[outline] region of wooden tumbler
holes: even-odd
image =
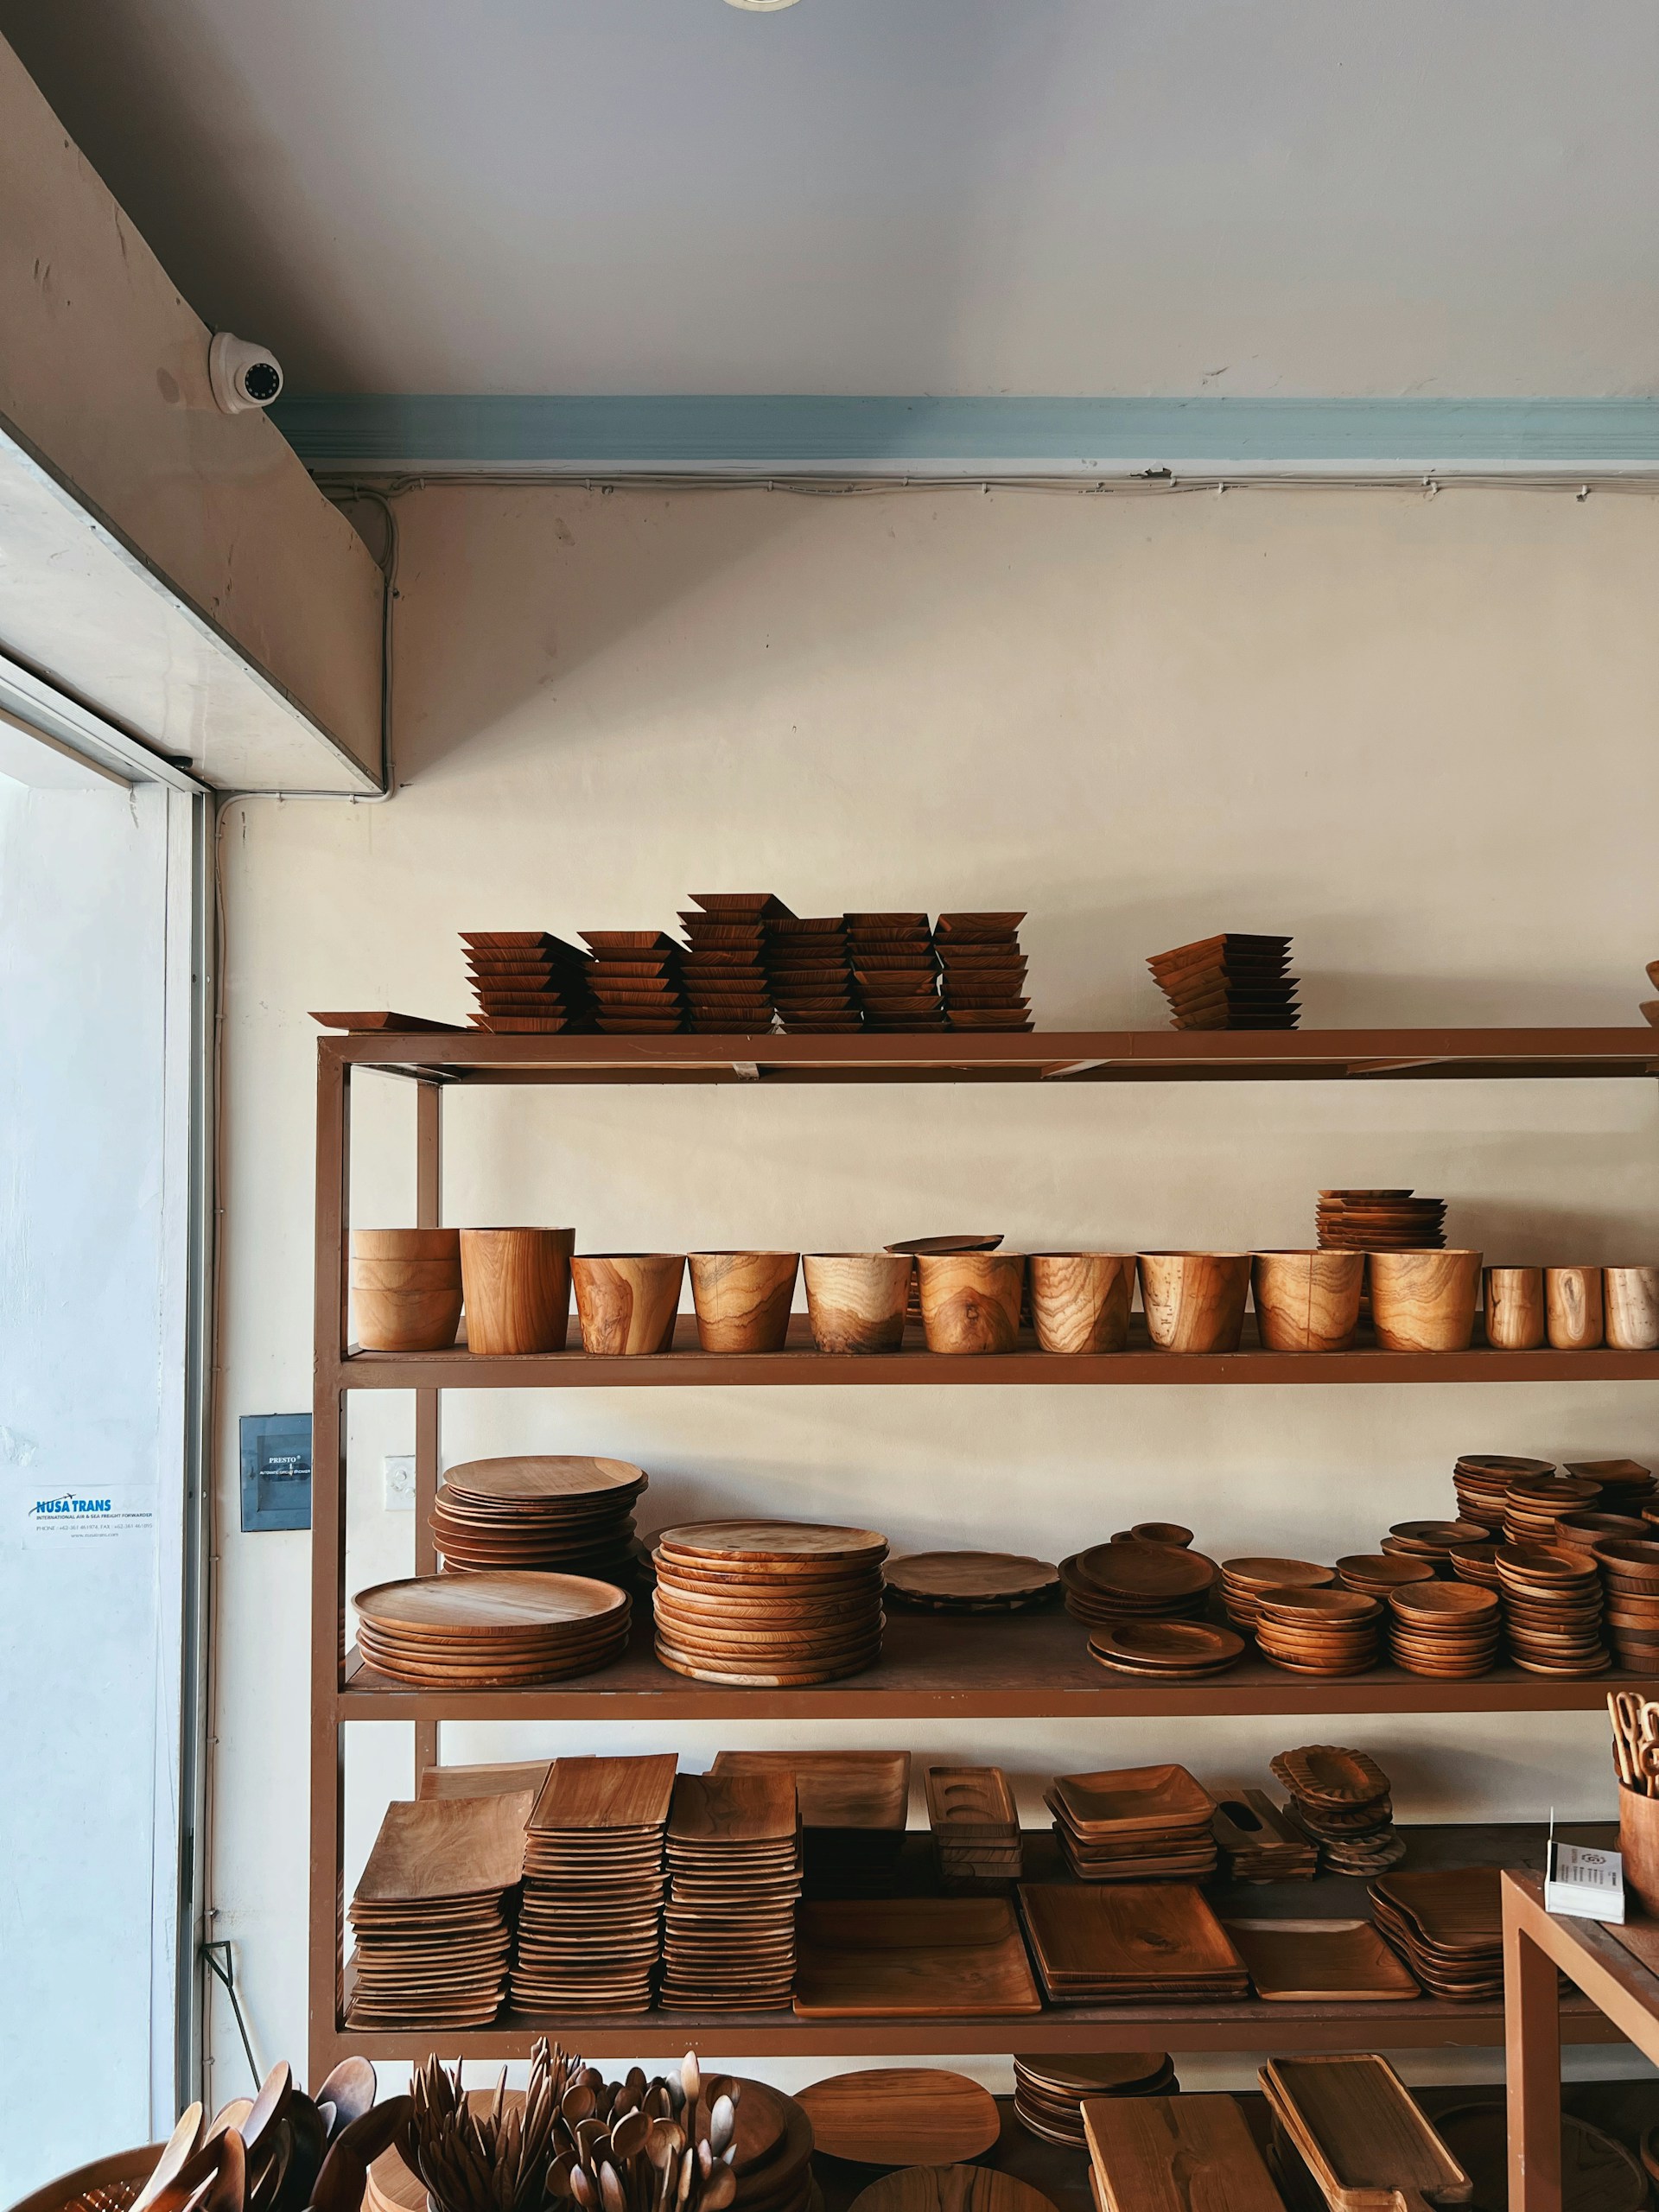
[[[1647,1915],[1659,1917],[1659,1799],[1622,1783],[1619,1787],[1619,1844],[1625,1884]]]
[[[671,1351],[685,1264],[684,1255],[630,1254],[573,1256],[569,1266],[584,1350],[599,1356],[637,1356]]]
[[[458,1268],[460,1260],[460,1230],[455,1228],[426,1228],[419,1229],[353,1229],[350,1237],[350,1255],[353,1262],[445,1262]]]
[[[1605,1339],[1610,1347],[1623,1351],[1641,1351],[1659,1348],[1659,1266],[1637,1265],[1609,1267],[1603,1270]]]
[[[1488,1342],[1494,1349],[1520,1351],[1536,1349],[1545,1342],[1546,1326],[1543,1269],[1538,1266],[1494,1267],[1484,1270],[1484,1325]]]
[[[363,1351],[410,1352],[446,1350],[454,1345],[461,1313],[462,1291],[458,1272],[453,1282],[437,1287],[385,1288],[353,1284],[351,1299],[356,1342]]]
[[[566,1345],[570,1296],[569,1263],[575,1235],[573,1229],[502,1228],[463,1230],[461,1234],[461,1255],[470,1351],[489,1357],[563,1351]]]
[[[1135,1264],[1135,1255],[1093,1253],[1033,1254],[1029,1258],[1031,1309],[1038,1342],[1043,1351],[1053,1353],[1120,1352],[1127,1343]]]
[[[1544,1271],[1547,1334],[1551,1348],[1578,1351],[1600,1346],[1604,1332],[1602,1270],[1598,1267],[1568,1266],[1547,1268]]]
[[[911,1255],[883,1252],[804,1255],[803,1266],[810,1326],[817,1350],[828,1353],[871,1354],[897,1351],[902,1341],[914,1264]]]
[[[1259,1253],[1253,1256],[1252,1278],[1260,1339],[1264,1349],[1277,1351],[1333,1352],[1349,1348],[1357,1331],[1364,1273],[1364,1253],[1358,1251],[1319,1249]]]
[[[1026,1268],[1025,1255],[993,1251],[918,1255],[919,1294],[927,1350],[950,1355],[1009,1351],[1017,1341]]]
[[[1151,1340],[1157,1348],[1184,1353],[1232,1352],[1238,1349],[1253,1256],[1247,1253],[1160,1252],[1137,1255],[1143,1304]]]
[[[1471,1340],[1483,1256],[1479,1252],[1457,1249],[1371,1251],[1368,1262],[1373,1319],[1378,1344],[1385,1350],[1422,1352],[1466,1351]]]
[[[746,1353],[780,1351],[785,1346],[799,1257],[796,1253],[760,1252],[704,1252],[688,1255],[701,1348],[707,1352]]]

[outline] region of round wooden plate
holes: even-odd
[[[493,1458],[462,1463],[446,1471],[442,1487],[457,1499],[532,1503],[537,1506],[579,1506],[585,1500],[594,1500],[624,1491],[631,1497],[647,1488],[648,1478],[641,1468],[616,1459],[576,1455],[531,1455]]]
[[[446,1631],[474,1637],[541,1626],[552,1628],[585,1618],[597,1620],[626,1606],[629,1600],[614,1586],[589,1579],[532,1572],[416,1577],[376,1585],[355,1595],[353,1602],[360,1617],[391,1628],[414,1628],[423,1637],[442,1637]]]
[[[1090,1590],[1108,1597],[1120,1592],[1131,1598],[1155,1600],[1196,1595],[1214,1585],[1218,1571],[1215,1562],[1205,1555],[1176,1548],[1133,1542],[1097,1545],[1074,1556],[1070,1562],[1075,1578]]]
[[[915,2068],[874,2070],[827,2077],[798,2093],[810,2121],[817,2151],[861,2163],[892,2165],[923,2161],[930,2164],[950,2164],[975,2158],[997,2141],[1001,2122],[994,2097],[976,2082],[945,2069]]]
[[[1037,1595],[1058,1586],[1058,1567],[1031,1556],[980,1551],[935,1551],[888,1559],[884,1570],[887,1585],[901,1596],[921,1603],[1008,1601]]]
[[[1090,1648],[1098,1656],[1153,1670],[1178,1672],[1230,1666],[1244,1655],[1244,1640],[1234,1631],[1198,1622],[1121,1623],[1110,1630],[1098,1630],[1090,1637]]]
[[[739,1562],[851,1561],[886,1557],[887,1539],[878,1532],[844,1526],[755,1519],[733,1519],[676,1526],[659,1532],[658,1547],[671,1559]]]
[[[889,2173],[870,2185],[854,2199],[851,2212],[1056,2212],[1051,2199],[1011,2175],[976,2164],[926,2167],[912,2166]]]
[[[1648,2203],[1648,2177],[1637,2158],[1616,2139],[1569,2113],[1561,2118],[1561,2202],[1564,2212],[1643,2212]],[[1457,2106],[1433,2117],[1432,2125],[1474,2184],[1476,2204],[1500,2206],[1507,2202],[1507,2151],[1505,2111],[1501,2102]]]

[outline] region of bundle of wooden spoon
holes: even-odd
[[[201,2104],[192,2104],[182,2115],[146,2183],[122,2187],[118,2204],[127,2212],[359,2212],[370,2162],[402,2131],[411,2100],[399,2096],[376,2107],[376,2075],[368,2061],[353,2057],[334,2069],[312,2099],[299,2088],[286,2062],[273,2067],[254,2098],[233,2099],[207,2124]]]

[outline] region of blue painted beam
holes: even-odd
[[[545,468],[551,470],[975,472],[978,470],[1128,473],[1143,469],[1528,469],[1569,472],[1659,471],[1659,399],[959,397],[696,395],[617,397],[362,394],[292,397],[279,402],[271,414],[302,458],[315,469]]]

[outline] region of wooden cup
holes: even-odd
[[[925,1340],[930,1351],[950,1355],[1009,1351],[1017,1341],[1026,1268],[1025,1255],[983,1251],[919,1255],[917,1262]]]
[[[458,1267],[460,1257],[460,1230],[455,1228],[353,1230],[350,1234],[350,1258],[354,1262],[396,1262],[445,1261]]]
[[[671,1351],[685,1265],[684,1255],[630,1254],[573,1256],[569,1266],[584,1350],[592,1354],[605,1356],[639,1356]]]
[[[563,1351],[566,1345],[570,1295],[570,1262],[575,1233],[573,1229],[504,1228],[465,1230],[461,1232],[461,1253],[470,1351],[476,1355],[493,1357]]]
[[[785,1347],[799,1255],[795,1253],[760,1252],[705,1252],[688,1255],[701,1346],[705,1352],[747,1353],[779,1351]]]
[[[1619,1809],[1619,1845],[1625,1885],[1648,1916],[1659,1916],[1659,1800],[1621,1783],[1618,1790]]]
[[[1642,1351],[1659,1348],[1659,1265],[1612,1266],[1603,1270],[1605,1333],[1608,1346],[1621,1351]]]
[[[1038,1342],[1043,1351],[1057,1353],[1120,1352],[1127,1343],[1135,1262],[1135,1256],[1095,1253],[1031,1255],[1029,1260],[1031,1309]]]
[[[1604,1332],[1602,1269],[1595,1267],[1568,1266],[1545,1268],[1544,1277],[1547,1332],[1551,1348],[1581,1351],[1601,1344]]]
[[[1253,1256],[1247,1253],[1140,1253],[1137,1264],[1149,1334],[1155,1347],[1173,1351],[1196,1353],[1231,1352],[1238,1349]]]
[[[1540,1267],[1492,1267],[1484,1270],[1484,1325],[1488,1342],[1495,1349],[1521,1351],[1536,1349],[1545,1342],[1546,1326],[1543,1269]]]
[[[1258,1253],[1252,1259],[1252,1279],[1260,1340],[1264,1349],[1277,1351],[1332,1352],[1349,1348],[1357,1331],[1364,1273],[1363,1252],[1320,1249]]]
[[[444,1350],[454,1345],[461,1311],[462,1294],[459,1274],[449,1285],[421,1288],[375,1288],[353,1285],[351,1300],[357,1343],[363,1351],[410,1352]]]
[[[1484,1255],[1478,1252],[1452,1249],[1370,1253],[1368,1265],[1374,1324],[1378,1344],[1386,1350],[1425,1352],[1456,1351],[1468,1349],[1471,1338]]]
[[[866,1354],[896,1351],[902,1340],[914,1263],[911,1255],[874,1252],[855,1254],[808,1254],[802,1258],[809,1319],[815,1344],[823,1352]]]

